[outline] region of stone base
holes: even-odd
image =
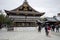
[[[8,29],[7,27],[7,31],[13,31],[15,29],[13,27],[9,27]]]

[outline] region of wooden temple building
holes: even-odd
[[[37,20],[39,20],[41,15],[42,16],[46,13],[44,12],[39,12],[34,9],[28,4],[27,0],[24,0],[23,4],[20,6],[12,10],[5,10],[6,13],[9,18],[11,18],[12,21],[13,19],[13,26],[16,27],[36,27],[37,26],[36,21]],[[13,5],[12,4],[12,6],[13,6]]]
[[[59,12],[57,16],[50,17],[46,17],[46,19],[45,23],[47,23],[51,25],[60,25],[60,14]]]

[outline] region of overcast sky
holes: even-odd
[[[60,13],[60,0],[27,0],[30,6],[36,10],[40,12],[45,12],[45,13],[44,17],[45,16],[48,17],[46,16],[51,17],[57,15],[57,13]],[[0,0],[0,11],[1,9],[10,10],[14,9],[18,7],[22,4],[24,0]]]

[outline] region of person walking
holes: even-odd
[[[50,37],[51,27],[51,26],[49,24],[47,30],[48,28],[48,34]]]
[[[49,26],[45,25],[45,31],[47,37],[48,35],[48,27]]]
[[[45,31],[47,37],[50,33],[51,27],[48,25],[45,26]]]
[[[56,25],[56,32],[59,32],[59,27],[60,26]]]

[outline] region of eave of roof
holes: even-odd
[[[6,13],[8,14],[13,13],[15,14],[16,13],[16,14],[19,14],[21,13],[24,14],[25,13],[25,14],[29,14],[30,13],[30,14],[33,14],[36,15],[37,14],[37,15],[41,15],[41,16],[45,14],[45,12],[42,12],[42,13],[39,12],[32,8],[28,3],[27,0],[25,0],[22,5],[16,8],[16,9],[10,10],[9,12],[8,10],[5,10]],[[31,10],[33,10],[33,11],[26,10],[25,12],[24,10],[19,10],[20,8],[23,7],[23,5],[25,5],[25,4],[28,5],[29,8],[31,8]],[[17,11],[18,10],[18,11]]]

